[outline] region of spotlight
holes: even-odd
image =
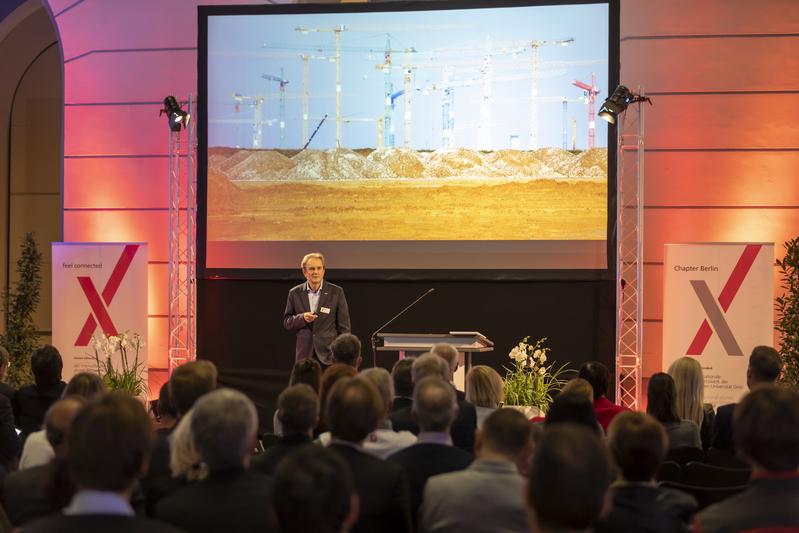
[[[160,110],[159,116],[165,113],[167,114],[169,130],[175,132],[180,131],[181,127],[187,127],[190,117],[188,113],[181,109],[179,104],[174,96],[167,96],[164,100],[164,108]]]
[[[651,100],[647,97],[633,94],[626,86],[620,85],[614,91],[611,96],[604,101],[598,113],[599,116],[611,124],[615,124],[618,115],[626,110],[630,103],[642,101],[646,101],[652,104]]]

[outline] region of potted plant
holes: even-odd
[[[91,344],[96,362],[98,375],[103,379],[108,390],[126,392],[136,397],[143,396],[147,391],[147,384],[143,373],[145,369],[146,361],[139,361],[139,353],[144,344],[139,334],[135,333],[131,335],[127,332],[116,335],[110,336],[105,333],[93,336]]]
[[[548,356],[550,349],[544,345],[547,339],[542,338],[532,343],[528,335],[512,349],[508,355],[512,362],[511,367],[503,366],[505,371],[504,382],[504,392],[506,406],[520,409],[530,418],[537,416],[543,416],[552,402],[554,393],[561,388],[568,381],[562,376],[570,371],[567,364],[556,366],[553,361],[548,364]]]
[[[779,351],[783,361],[783,372],[781,378],[782,382],[794,388],[799,387],[799,236],[784,243],[785,253],[783,259],[775,261],[781,274],[781,283],[784,293],[776,299],[777,322],[776,328],[780,335]]]

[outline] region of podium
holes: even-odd
[[[381,333],[377,334],[377,350],[382,352],[391,351],[398,352],[400,360],[404,358],[408,352],[415,353],[421,353],[429,351],[435,344],[444,343],[454,346],[458,352],[464,354],[464,362],[465,372],[468,373],[472,363],[472,354],[493,351],[494,343],[479,332],[460,332],[454,331],[445,334]]]

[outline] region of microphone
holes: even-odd
[[[375,331],[371,336],[371,343],[373,355],[373,367],[376,367],[376,336],[385,328],[417,304],[421,300],[431,293],[435,291],[435,288],[430,288],[387,322]]]

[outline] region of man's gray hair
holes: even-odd
[[[438,377],[446,381],[449,381],[450,369],[446,360],[434,354],[428,352],[417,358],[413,363],[411,368],[412,380],[414,384],[426,377],[433,376]]]
[[[435,345],[431,349],[431,353],[443,358],[447,361],[451,372],[455,372],[457,368],[459,360],[459,355],[457,350],[453,345],[446,343],[440,343]]]
[[[323,254],[316,252],[306,254],[301,261],[301,267],[304,272],[307,264],[310,259],[317,259],[321,261],[324,267],[325,263],[325,259]]]
[[[257,416],[255,407],[251,400],[241,392],[230,389],[219,389],[201,397],[194,406],[191,425],[197,450],[210,472],[234,468],[241,468],[246,457],[251,451],[254,444],[257,430]]]
[[[394,393],[394,389],[392,377],[386,369],[376,367],[367,369],[361,372],[360,375],[374,384],[378,391],[383,402],[386,414],[389,412],[393,401]]]
[[[454,388],[446,381],[436,376],[429,376],[419,381],[415,387],[413,397],[412,412],[416,413],[418,424],[422,431],[435,431],[439,432],[448,431],[457,415],[458,405]]]

